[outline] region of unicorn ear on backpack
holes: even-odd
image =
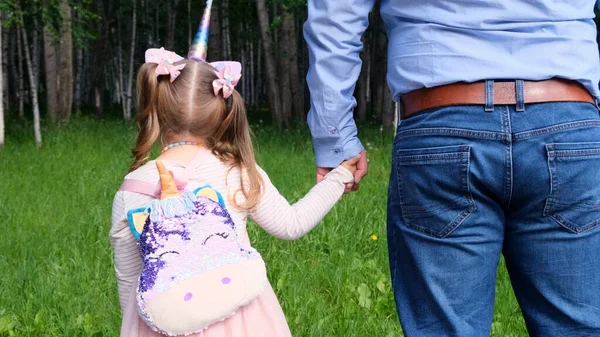
[[[145,225],[149,218],[150,210],[147,206],[143,208],[139,208],[128,211],[127,216],[128,221],[130,229],[132,232],[136,240],[140,240],[140,235]]]
[[[224,209],[226,207],[222,196],[219,192],[215,190],[209,185],[206,185],[201,187],[194,190],[194,194],[198,197],[204,197],[212,200],[219,203]]]

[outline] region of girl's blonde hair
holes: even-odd
[[[213,89],[213,81],[218,78],[213,67],[207,63],[188,60],[184,60],[175,64],[187,64],[174,82],[170,83],[169,76],[161,76],[157,78],[156,71],[157,64],[147,63],[141,66],[137,78],[137,99],[138,113],[136,119],[139,129],[136,145],[132,152],[135,158],[130,170],[135,170],[147,162],[152,147],[159,138],[163,140],[175,135],[188,133],[204,140],[205,146],[221,160],[240,170],[240,191],[246,199],[244,205],[236,204],[236,198],[231,198],[237,207],[248,210],[257,206],[262,190],[262,180],[256,165],[244,101],[236,90],[230,97],[231,103],[229,108],[226,100],[221,94],[215,95]]]

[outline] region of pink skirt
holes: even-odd
[[[241,308],[231,317],[221,322],[215,323],[202,332],[197,334],[189,335],[191,337],[292,337],[282,309],[270,284],[269,284],[262,295],[249,304]],[[135,294],[136,290],[134,286],[131,291],[124,314],[120,337],[164,337],[164,335],[152,331],[140,318],[137,311]]]

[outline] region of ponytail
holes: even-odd
[[[180,64],[185,63],[185,68],[175,82],[171,83],[168,76],[157,77],[156,64],[148,63],[141,66],[137,78],[137,115],[136,119],[139,130],[135,148],[131,151],[135,158],[130,170],[135,170],[146,163],[154,143],[161,137],[188,133],[204,140],[206,146],[221,160],[238,169],[240,173],[240,188],[231,199],[234,206],[243,210],[252,210],[258,205],[262,192],[262,179],[256,164],[244,100],[237,91],[233,90],[232,95],[226,100],[221,93],[215,96],[213,82],[217,77],[214,67],[207,63],[190,60],[182,60]],[[241,192],[245,201],[241,206],[237,201],[237,195]]]
[[[160,131],[156,105],[158,93],[158,80],[156,76],[156,64],[144,64],[140,69],[137,79],[137,97],[138,113],[136,119],[139,131],[135,147],[132,151],[135,158],[134,163],[131,165],[130,172],[135,170],[146,163],[153,145],[159,137]]]
[[[244,205],[237,204],[235,196],[232,201],[236,207],[246,210],[251,210],[257,206],[262,193],[262,179],[258,171],[254,154],[251,137],[244,100],[235,89],[231,97],[231,106],[214,137],[214,147],[213,151],[224,160],[232,161],[236,167],[240,170],[240,183],[241,189],[235,193],[241,192],[245,199]]]

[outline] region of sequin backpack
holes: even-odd
[[[148,207],[132,210],[127,213],[130,227],[138,243],[144,266],[137,286],[137,304],[140,317],[155,331],[169,336],[184,335],[200,332],[211,325],[232,316],[241,307],[248,304],[262,293],[267,280],[265,265],[259,253],[239,238],[233,221],[226,209],[222,196],[208,185],[191,191],[180,191],[174,178],[161,161],[156,162],[160,177],[160,199],[152,201]],[[150,194],[143,182],[126,179],[121,190]]]

